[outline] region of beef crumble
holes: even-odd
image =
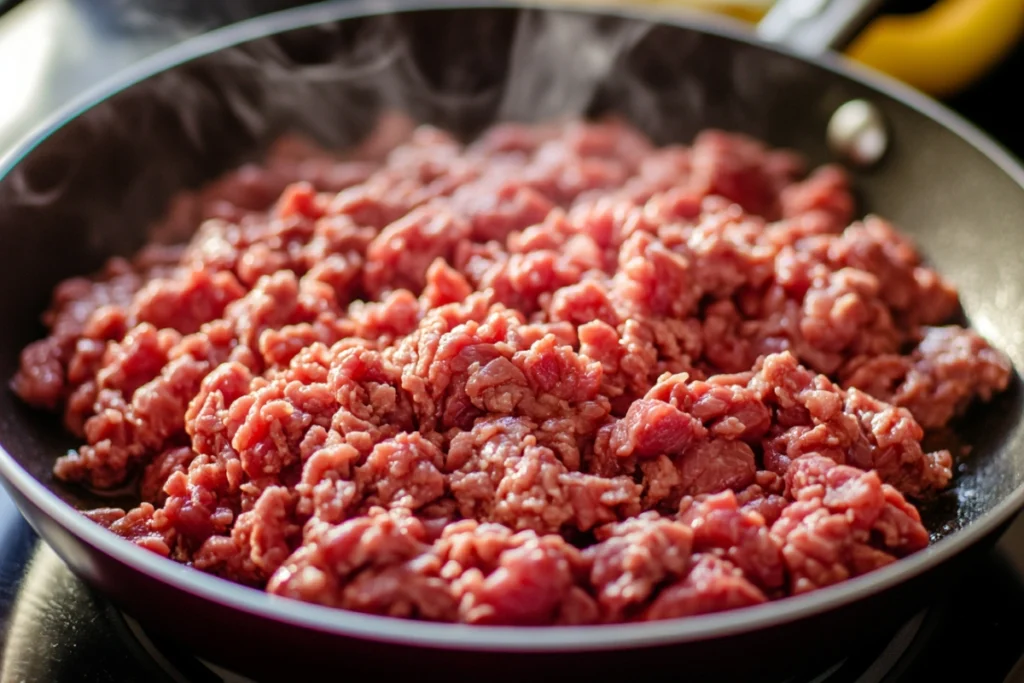
[[[389,616],[480,624],[587,624],[680,617],[752,605],[823,587],[871,571],[927,546],[929,537],[912,502],[949,484],[952,455],[922,450],[923,430],[943,427],[975,400],[988,400],[1009,384],[1010,362],[973,331],[951,324],[959,305],[954,288],[924,264],[911,243],[879,216],[853,221],[854,204],[842,170],[829,166],[807,173],[800,158],[739,135],[707,130],[689,146],[655,147],[638,132],[620,123],[501,124],[466,146],[441,131],[391,119],[360,153],[338,159],[296,140],[282,141],[263,166],[248,166],[177,200],[161,234],[193,236],[181,247],[149,246],[131,260],[112,258],[101,275],[62,282],[44,319],[51,334],[26,348],[12,388],[30,405],[63,412],[65,425],[85,443],[55,463],[58,478],[103,490],[137,481],[142,502],[136,509],[87,511],[94,520],[146,549],[225,578],[299,600]]]

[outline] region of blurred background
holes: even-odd
[[[145,56],[195,34],[256,15],[303,4],[302,0],[0,0],[0,154],[57,108],[91,86]],[[1024,0],[888,0],[881,15],[873,20],[846,52],[849,57],[884,72],[946,102],[987,130],[998,130],[1000,142],[1016,151],[1024,146],[1024,130],[1014,122],[1018,118],[1001,95],[1018,87],[1024,67]],[[716,13],[753,24],[768,8],[772,0],[548,0],[570,5],[629,4],[670,12],[697,9]]]

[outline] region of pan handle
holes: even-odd
[[[760,38],[789,48],[805,55],[818,56],[832,50],[843,50],[874,15],[877,9],[883,4],[883,0],[777,0],[757,25],[757,33]]]

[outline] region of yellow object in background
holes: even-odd
[[[936,97],[952,95],[968,86],[997,64],[1016,46],[1024,32],[1024,0],[940,0],[928,10],[917,14],[881,16],[873,21],[848,48],[847,53],[851,58],[891,75]]]
[[[846,53],[852,59],[890,75],[935,97],[950,96],[969,86],[1001,61],[1024,38],[1024,0],[939,0],[933,5],[920,13],[901,15],[882,15],[874,19],[849,46]],[[695,8],[724,14],[752,23],[758,21],[772,4],[770,0],[623,0],[623,4],[644,4],[650,6]]]
[[[772,4],[773,0],[633,0],[624,0],[622,4],[641,4],[650,6],[675,7],[684,7],[690,9],[698,9],[726,15],[755,24],[766,12]]]

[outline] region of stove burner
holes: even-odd
[[[202,659],[197,660],[216,675],[219,676],[224,683],[256,683],[250,679],[241,676],[207,661]]]
[[[930,618],[933,610],[926,609],[916,615],[903,625],[889,641],[882,647],[880,652],[875,648],[869,648],[856,655],[848,657],[814,679],[809,683],[887,683],[894,680],[901,667],[912,655],[912,647],[922,633],[922,627]],[[794,680],[786,683],[796,683]]]
[[[927,623],[932,610],[923,610],[903,625],[891,639],[881,641],[881,646],[875,645],[845,658],[812,678],[802,674],[787,679],[781,683],[888,683],[894,679],[895,674],[922,631],[922,626]],[[142,626],[133,618],[122,612],[120,615],[128,629],[141,647],[170,678],[175,683],[258,683],[253,680],[197,657],[188,654],[168,645],[161,645],[147,634]]]
[[[167,646],[161,647],[151,638],[146,633],[142,626],[133,618],[122,612],[120,614],[130,632],[142,648],[160,667],[170,678],[175,683],[258,683],[253,680],[202,659]]]

